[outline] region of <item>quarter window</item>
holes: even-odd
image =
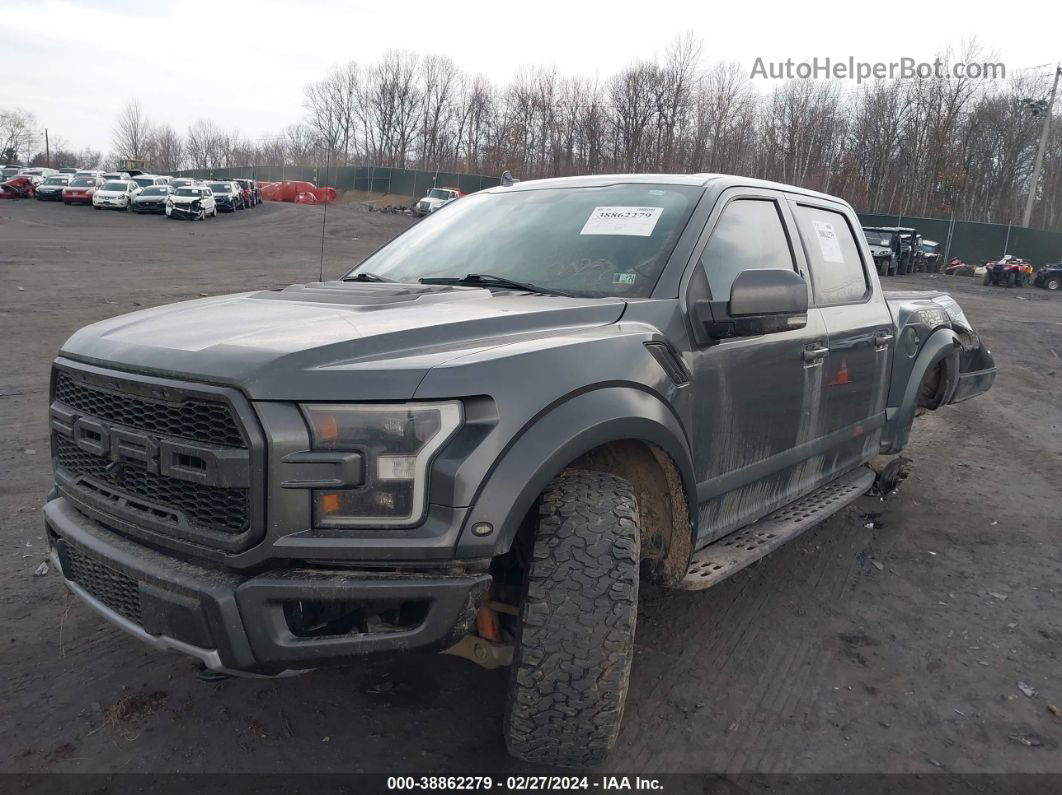
[[[794,269],[793,256],[776,201],[766,199],[739,199],[729,203],[724,209],[701,256],[701,263],[705,271],[713,300],[729,300],[732,283],[740,272],[749,269]]]
[[[840,213],[815,207],[799,205],[795,209],[798,227],[808,255],[816,304],[828,305],[860,301],[867,292],[868,284],[859,249],[846,217]]]

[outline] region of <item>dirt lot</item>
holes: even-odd
[[[1034,289],[987,288],[970,279],[918,276],[890,280],[890,287],[951,289],[996,355],[1001,373],[991,395],[919,420],[909,452],[913,475],[885,503],[869,497],[713,590],[694,594],[645,589],[626,724],[609,768],[627,771],[924,772],[1062,771],[1062,678],[1059,650],[1062,639],[1062,297]],[[55,574],[33,576],[45,552],[39,507],[50,483],[46,427],[48,362],[67,335],[89,322],[154,304],[318,278],[322,208],[273,204],[195,224],[32,202],[0,205],[0,332],[4,347],[0,386],[0,616],[4,696],[0,702],[0,758],[3,771],[397,771],[469,772],[514,769],[499,738],[505,671],[486,672],[460,659],[434,656],[379,660],[282,681],[234,680],[207,684],[196,679],[194,662],[146,649],[67,596]],[[332,277],[409,223],[341,205],[329,210],[324,273]],[[866,513],[881,513],[868,529]],[[1019,681],[1038,692],[1027,697]]]

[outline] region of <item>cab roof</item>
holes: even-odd
[[[497,186],[484,191],[489,193],[557,188],[600,187],[619,184],[646,184],[690,186],[722,190],[733,187],[752,187],[786,192],[846,204],[843,200],[835,196],[791,185],[736,175],[716,173],[696,173],[692,174],[623,174],[579,176],[522,181],[509,186]]]

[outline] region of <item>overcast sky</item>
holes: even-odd
[[[331,65],[351,59],[368,64],[390,47],[450,55],[460,68],[504,81],[523,66],[555,65],[562,73],[607,76],[635,58],[651,58],[677,35],[690,30],[702,38],[709,60],[740,60],[750,71],[757,56],[769,61],[832,57],[887,62],[903,56],[927,60],[948,44],[974,34],[987,51],[995,51],[1010,73],[1062,59],[1062,38],[1047,16],[1050,4],[981,2],[939,4],[893,0],[889,3],[829,2],[728,2],[660,0],[532,0],[528,2],[463,0],[424,3],[407,0],[277,0],[190,2],[135,0],[0,0],[0,108],[19,107],[32,111],[53,136],[76,148],[91,146],[107,153],[115,114],[131,96],[139,98],[152,121],[172,123],[180,132],[199,117],[254,138],[300,120],[302,86],[322,76]]]

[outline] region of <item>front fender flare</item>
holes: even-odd
[[[670,456],[681,474],[693,523],[696,506],[695,478],[687,435],[678,419],[666,403],[648,391],[630,386],[607,386],[569,397],[529,422],[495,462],[479,491],[459,535],[455,552],[458,559],[493,557],[508,551],[526,515],[549,481],[580,456],[605,443],[623,440],[639,440],[654,444]],[[495,530],[487,536],[474,536],[469,528],[478,523],[490,523]]]

